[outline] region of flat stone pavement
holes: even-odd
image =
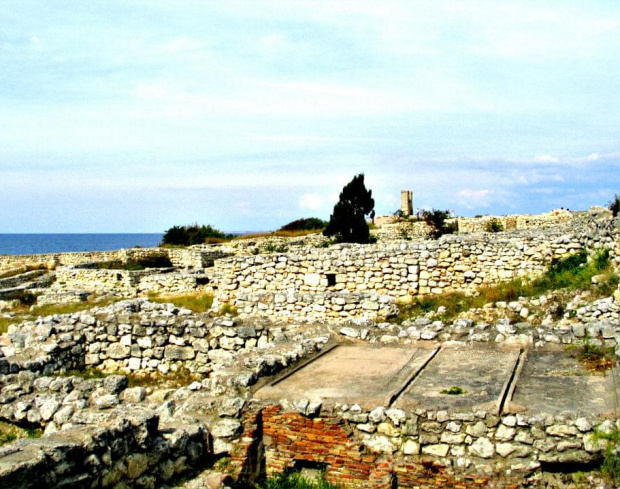
[[[386,347],[359,345],[340,345],[325,353],[306,365],[258,389],[255,393],[256,398],[273,401],[307,399],[313,402],[320,401],[327,405],[340,404],[356,404],[369,409],[382,405],[408,409],[447,410],[453,412],[468,412],[480,409],[498,413],[518,412],[531,415],[540,414],[604,414],[618,409],[619,377],[617,368],[601,374],[589,372],[564,348],[546,350],[524,351],[517,349],[502,349],[493,344],[452,345],[429,342],[418,342],[415,347]],[[451,388],[462,393],[452,395],[447,393]]]

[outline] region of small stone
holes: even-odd
[[[482,437],[475,440],[469,448],[469,452],[473,455],[483,458],[487,459],[492,457],[495,452],[495,448],[492,442],[488,438]]]
[[[402,448],[403,454],[408,455],[418,455],[420,452],[420,444],[417,442],[413,440],[409,439],[407,439],[404,444]]]
[[[516,448],[513,444],[509,443],[498,443],[495,448],[498,454],[503,457],[506,457],[511,454],[516,450]]]
[[[425,454],[440,457],[446,457],[450,449],[450,445],[444,444],[436,444],[432,445],[422,446],[422,453]]]

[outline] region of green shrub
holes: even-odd
[[[448,389],[441,390],[440,392],[441,394],[450,395],[462,395],[467,394],[465,390],[458,386],[453,386]]]
[[[314,217],[309,218],[304,218],[293,221],[281,227],[278,231],[293,231],[322,230],[326,228],[328,223],[325,221]]]
[[[274,476],[266,480],[263,484],[259,485],[259,489],[340,489],[340,486],[325,481],[323,473],[316,481],[307,481],[300,473],[296,472],[285,471],[285,472]]]
[[[485,226],[485,230],[486,232],[495,233],[504,231],[504,226],[499,219],[495,218],[492,218],[487,222]]]
[[[162,245],[177,245],[185,246],[202,244],[209,240],[225,240],[232,239],[233,235],[224,233],[214,228],[210,225],[203,225],[194,224],[182,226],[174,226],[165,231],[162,241]]]
[[[446,223],[446,221],[449,217],[449,211],[444,211],[436,209],[429,211],[424,211],[422,215],[423,219],[430,228],[430,238],[437,239],[445,234],[454,234],[457,230],[457,223]]]

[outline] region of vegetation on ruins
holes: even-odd
[[[119,297],[108,297],[100,298],[93,294],[87,301],[64,304],[50,304],[38,306],[30,306],[22,304],[12,309],[14,316],[10,317],[4,317],[0,316],[0,334],[7,332],[9,325],[26,320],[32,320],[39,316],[46,316],[68,314],[89,310],[95,307],[104,307],[118,301],[123,299]]]
[[[0,446],[11,443],[16,440],[22,438],[38,438],[42,436],[42,430],[38,428],[23,428],[11,423],[0,421]]]
[[[457,223],[447,223],[446,220],[450,217],[449,211],[445,210],[433,209],[431,211],[425,210],[423,213],[422,217],[425,222],[430,228],[429,234],[431,238],[436,239],[445,234],[454,234],[457,230]]]
[[[465,390],[459,386],[452,386],[448,389],[444,389],[440,391],[441,394],[448,395],[462,395],[467,394]]]
[[[259,485],[259,489],[340,489],[341,486],[329,483],[325,480],[323,472],[315,481],[307,480],[300,472],[284,471],[284,472],[267,479],[263,483]]]
[[[565,258],[554,260],[546,273],[536,279],[517,278],[507,282],[502,282],[494,286],[484,286],[478,289],[477,294],[470,295],[460,292],[453,292],[448,294],[416,297],[412,304],[399,304],[400,314],[395,320],[397,322],[442,308],[444,312],[440,315],[445,321],[471,309],[482,307],[486,304],[502,301],[514,301],[522,297],[535,297],[551,291],[557,291],[562,289],[571,291],[582,290],[590,290],[592,297],[605,297],[611,295],[618,286],[619,278],[614,271],[609,258],[609,250],[603,250],[589,260],[585,249]],[[592,284],[593,276],[599,276],[598,284]]]
[[[366,216],[374,217],[374,201],[371,190],[366,189],[364,182],[364,174],[359,174],[352,179],[343,189],[339,197],[339,201],[335,204],[334,209],[327,226],[323,232],[325,236],[334,236],[338,242],[359,243],[368,243],[370,240],[370,234]]]
[[[100,262],[96,264],[96,268],[100,269],[117,270],[124,270],[133,271],[144,270],[148,268],[166,268],[174,266],[166,253],[151,253],[149,254],[135,259],[131,259],[127,261],[116,260],[104,262]]]
[[[326,228],[328,224],[327,222],[321,219],[314,217],[308,218],[303,218],[295,220],[281,227],[278,231],[314,231],[318,232]]]
[[[612,213],[613,217],[617,217],[620,211],[620,195],[616,194],[608,206],[609,209]]]
[[[504,231],[504,226],[499,219],[495,218],[492,218],[487,222],[485,226],[485,230],[486,232],[495,233]]]
[[[171,296],[163,295],[149,294],[148,299],[153,302],[164,303],[173,303],[176,307],[188,309],[194,312],[199,313],[208,312],[211,308],[214,298],[212,294],[206,293],[192,293],[190,294],[184,294]]]
[[[233,238],[233,235],[224,233],[216,229],[210,225],[203,225],[194,224],[182,226],[174,226],[165,231],[161,245],[164,246],[185,246],[203,244],[219,243]]]

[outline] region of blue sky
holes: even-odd
[[[328,219],[341,187],[362,171],[376,201],[377,214],[393,213],[399,206],[400,189],[413,190],[415,207],[454,209],[461,215],[547,212],[555,208],[587,209],[590,205],[605,205],[620,189],[620,3],[613,1],[469,1],[223,0],[219,1],[155,0],[2,0],[0,12],[0,232],[161,232],[175,224],[208,223],[227,231],[275,229],[296,218],[314,216]]]

